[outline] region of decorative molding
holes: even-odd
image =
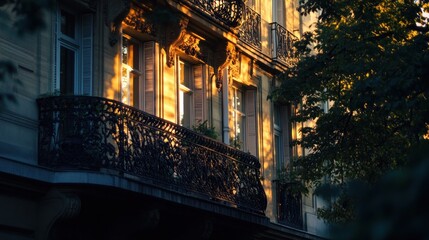
[[[239,63],[239,54],[234,44],[230,42],[228,42],[223,44],[218,45],[217,51],[216,52],[215,63],[214,67],[217,74],[216,82],[216,86],[219,90],[222,86],[223,78],[223,73],[222,75],[223,70],[231,65],[235,67],[236,68],[235,64],[239,66],[238,61]]]
[[[204,54],[203,54],[199,45],[201,39],[191,34],[187,33],[185,33],[185,34],[176,48],[182,51],[188,55],[203,61],[205,60]]]
[[[228,67],[229,79],[235,78],[239,78],[240,76],[240,59],[239,52],[236,52],[236,57],[232,59],[232,60]]]
[[[189,19],[185,18],[181,18],[178,22],[178,26],[174,24],[168,25],[166,29],[166,42],[165,42],[167,54],[167,66],[170,67],[174,66],[174,62],[175,50],[183,41],[187,33],[186,34],[186,29],[188,25],[189,21]]]
[[[64,219],[69,219],[77,216],[80,212],[81,206],[81,202],[80,198],[76,195],[72,193],[67,193],[54,189],[49,192],[39,203],[38,216],[38,224],[36,232],[36,239],[39,240],[45,239],[49,239],[50,232],[57,222]]]
[[[144,16],[145,11],[141,8],[133,7],[132,6],[128,14],[123,21],[123,23],[127,25],[137,31],[143,33],[151,34],[152,36],[156,35],[155,30],[153,24],[147,22]]]

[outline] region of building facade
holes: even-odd
[[[277,106],[266,99],[277,82],[275,77],[296,60],[292,44],[309,25],[297,12],[298,0],[233,0],[229,1],[189,0],[106,1],[98,0],[59,0],[45,15],[46,27],[43,31],[23,36],[15,34],[12,21],[1,20],[0,38],[1,60],[12,60],[18,71],[13,75],[4,75],[3,89],[16,97],[16,103],[7,103],[0,111],[0,239],[136,239],[144,237],[190,239],[221,239],[233,237],[240,239],[318,239],[327,234],[325,226],[314,214],[319,202],[315,197],[291,193],[289,183],[279,181],[291,158],[304,152],[290,146],[293,139],[299,137],[297,128],[288,121],[294,110],[294,106]],[[20,79],[21,85],[10,84],[12,78]]]

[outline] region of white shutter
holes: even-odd
[[[85,95],[92,95],[92,90],[93,68],[93,14],[84,14],[82,17],[82,93]]]
[[[245,103],[246,125],[246,143],[247,151],[249,151],[252,155],[257,156],[257,127],[256,104],[256,89],[250,89],[245,91]]]
[[[145,42],[144,45],[144,82],[144,111],[145,111],[151,114],[155,114],[155,73],[156,75],[155,68],[155,42]]]

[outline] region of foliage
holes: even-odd
[[[278,183],[284,186],[287,186],[288,190],[288,192],[295,194],[301,193],[308,194],[308,190],[303,182],[299,180],[299,176],[296,175],[297,172],[292,169],[290,164],[288,164],[285,168],[278,170],[277,175],[277,179]]]
[[[351,240],[366,239],[378,240],[389,239],[429,239],[429,234],[426,228],[429,215],[429,207],[427,204],[429,197],[426,190],[429,183],[429,143],[416,147],[415,153],[410,158],[410,164],[406,167],[395,170],[388,173],[372,188],[356,187],[351,187],[351,191],[355,196],[360,196],[359,200],[356,204],[357,209],[356,214],[356,221],[346,225],[336,226],[335,238]]]
[[[217,139],[218,135],[218,134],[215,129],[215,127],[212,127],[208,126],[208,121],[206,120],[204,121],[199,121],[196,125],[192,126],[192,129],[196,132],[213,139]]]
[[[379,181],[380,177],[388,171],[406,165],[409,154],[415,146],[424,141],[423,136],[428,133],[429,119],[429,66],[428,27],[421,19],[423,7],[427,7],[427,1],[388,0],[358,1],[334,0],[301,0],[299,9],[304,14],[317,11],[319,15],[317,24],[314,32],[305,33],[296,46],[299,52],[299,60],[297,64],[281,75],[282,85],[273,91],[270,97],[278,103],[299,105],[299,110],[293,120],[299,122],[315,121],[315,126],[302,128],[302,139],[298,139],[297,143],[309,150],[309,154],[301,157],[293,162],[297,176],[311,187],[319,187],[326,183],[330,186],[332,207],[319,210],[320,216],[331,222],[344,222],[355,218],[355,210],[356,202],[350,193],[350,183],[356,180],[372,185]],[[330,110],[324,114],[320,107],[320,102],[330,101]]]
[[[30,0],[0,0],[0,20],[12,20],[15,28],[19,34],[34,33],[43,29],[46,25],[44,11],[50,9],[53,5],[53,0],[36,0],[38,1]],[[10,14],[15,15],[11,17]]]
[[[13,22],[14,29],[18,35],[22,36],[27,33],[34,33],[44,28],[45,26],[44,11],[50,9],[53,5],[53,0],[40,0],[36,1],[32,0],[0,0],[0,23],[5,22]],[[12,61],[4,59],[0,59],[0,86],[3,90],[7,89],[8,90],[13,89],[18,86],[23,84],[14,76],[18,73],[16,66]],[[0,110],[4,108],[4,106],[7,101],[16,103],[15,95],[11,92],[0,91]]]
[[[230,146],[237,149],[241,149],[242,145],[243,145],[242,141],[241,141],[239,136],[234,136],[236,137],[231,136],[230,139]]]

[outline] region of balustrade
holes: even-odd
[[[173,186],[186,192],[190,191],[213,200],[221,201],[248,211],[263,214],[266,207],[266,197],[260,181],[260,165],[257,158],[173,123],[126,105],[117,101],[97,97],[81,96],[58,96],[38,99],[39,113],[39,164],[48,167],[55,169],[100,171],[105,168],[109,172],[121,175],[125,173],[143,179],[148,179],[152,182],[156,182],[163,186]]]
[[[190,0],[188,1],[183,1],[190,3],[191,7],[196,8],[208,15],[220,21],[228,26],[233,28],[238,26],[241,24],[244,6],[243,0]]]
[[[282,61],[287,64],[290,65],[294,64],[297,60],[297,54],[294,43],[299,39],[295,36],[285,28],[276,22],[275,22],[271,24],[272,38],[272,44],[273,50],[272,48],[273,53],[272,55],[274,60],[278,60]]]
[[[261,15],[249,7],[245,5],[243,16],[243,22],[239,30],[239,39],[248,44],[260,50],[261,50],[262,46],[261,41]]]

